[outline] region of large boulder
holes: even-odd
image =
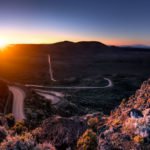
[[[87,128],[87,124],[85,120],[85,119],[79,117],[63,118],[65,117],[56,116],[52,116],[44,121],[41,127],[42,128],[41,133],[39,137],[39,138],[41,141],[45,140],[49,142],[54,144],[57,148],[62,150],[72,146],[75,145],[75,144],[78,139],[84,132]]]

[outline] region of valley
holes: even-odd
[[[126,98],[134,92],[134,90],[138,88],[142,82],[148,78],[149,74],[149,59],[150,54],[149,49],[128,48],[110,47],[98,42],[83,42],[75,43],[66,41],[60,43],[45,45],[13,45],[9,47],[4,51],[0,55],[1,60],[0,67],[0,77],[10,82],[16,84],[18,83],[32,90],[36,89],[43,90],[50,92],[52,91],[57,92],[63,93],[64,97],[63,98],[69,103],[73,104],[75,111],[70,112],[68,113],[64,112],[63,115],[67,116],[78,115],[100,111],[107,114],[118,105],[123,98]],[[46,95],[42,92],[38,92],[37,94],[45,99],[51,99],[53,103],[59,102],[61,98],[51,94]],[[64,111],[67,109],[63,107]],[[75,110],[78,108],[80,110]]]
[[[79,127],[79,133],[86,129],[86,122],[89,118],[93,118],[95,116],[107,116],[117,109],[119,105],[122,101],[127,101],[128,97],[135,93],[135,90],[139,88],[144,80],[148,78],[150,74],[149,65],[150,61],[148,58],[150,57],[150,53],[149,49],[120,48],[121,47],[110,47],[98,42],[81,42],[77,43],[67,42],[61,42],[56,44],[44,45],[12,45],[0,54],[1,63],[0,64],[0,74],[2,85],[4,86],[1,90],[5,89],[7,91],[5,96],[1,100],[1,114],[5,119],[5,116],[12,119],[16,122],[15,132],[23,132],[17,129],[22,126],[29,130],[35,129],[48,119],[50,116],[54,122],[58,119],[60,122],[64,122],[64,128],[70,124],[69,129],[76,125]],[[80,120],[85,125],[83,129],[80,125]],[[49,125],[50,121],[49,120],[46,124]],[[49,126],[52,128],[53,124]],[[13,117],[9,114],[12,113]],[[45,130],[45,125],[43,127]]]

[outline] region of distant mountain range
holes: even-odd
[[[125,45],[119,46],[111,45],[107,45],[101,42],[97,41],[82,41],[78,42],[66,41],[61,41],[59,42],[47,44],[22,44],[24,43],[20,44],[12,44],[11,46],[15,45],[21,47],[19,46],[23,47],[21,46],[25,47],[28,46],[32,47],[31,46],[35,47],[44,46],[59,48],[57,47],[61,48],[59,47],[64,48],[87,48],[89,49],[94,48],[98,49],[96,48],[111,48],[109,47],[114,48],[133,48],[133,49],[135,48],[150,49],[150,45],[137,44],[131,45]]]
[[[129,45],[121,46],[121,47],[134,48],[145,48],[143,49],[147,48],[145,49],[150,49],[150,46],[148,45],[136,44],[134,45]]]

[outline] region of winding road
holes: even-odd
[[[9,90],[12,92],[13,96],[13,100],[12,113],[14,114],[16,121],[20,121],[24,119],[25,119],[24,108],[24,100],[26,95],[24,91],[20,88],[16,86],[9,86]],[[27,84],[25,85],[26,87],[37,88],[57,89],[100,89],[112,87],[113,85],[112,81],[108,78],[104,78],[104,80],[108,81],[108,85],[102,87],[100,86],[51,86],[33,85]],[[62,93],[57,92],[53,91],[43,90],[34,89],[38,95],[40,95],[44,97],[49,100],[51,100],[52,104],[56,104],[60,101],[63,96],[62,97]],[[56,81],[53,76],[53,73],[52,68],[50,55],[48,55],[49,73],[51,82],[52,81]]]
[[[24,108],[24,100],[26,95],[24,91],[20,87],[16,86],[9,86],[9,90],[12,92],[13,96],[13,100],[12,113],[13,113],[16,120],[16,121],[20,121],[25,119]],[[33,85],[25,85],[28,87],[37,88],[41,88],[58,89],[99,89],[112,87],[113,85],[112,81],[108,78],[105,78],[103,79],[108,81],[108,85],[102,87],[90,86],[92,87],[86,86],[55,86],[49,86]],[[45,90],[35,89],[36,93],[46,98],[46,99],[51,100],[52,104],[56,104],[60,101],[63,96],[63,94],[59,92]]]
[[[13,96],[13,101],[12,112],[14,115],[16,121],[20,121],[24,119],[25,119],[24,110],[24,106],[25,92],[20,88],[16,86],[9,86],[9,90],[12,92]]]
[[[24,91],[20,87],[16,86],[9,86],[9,90],[12,92],[13,96],[13,101],[12,112],[14,115],[16,121],[20,121],[25,119],[24,108],[24,100],[26,95]],[[102,87],[94,86],[89,87],[89,86],[58,86],[49,86],[33,85],[25,85],[28,87],[37,88],[41,88],[58,89],[99,89],[112,87],[113,85],[112,81],[108,78],[105,78],[103,79],[108,81],[108,85]],[[44,97],[49,100],[51,100],[52,104],[56,104],[60,101],[63,96],[63,94],[59,92],[53,91],[43,90],[37,89],[33,89],[37,92],[36,93]]]
[[[113,85],[112,81],[108,78],[105,78],[103,79],[108,81],[108,85],[103,87],[104,88],[108,88],[113,86]]]
[[[64,94],[60,92],[52,91],[46,90],[34,89],[35,92],[45,93],[46,94],[50,94],[61,98],[64,97]]]
[[[63,99],[65,95],[64,94],[60,92],[52,91],[44,90],[34,89],[35,92],[39,95],[44,97],[45,99],[50,100],[52,105],[54,105],[61,101],[62,97]]]
[[[50,100],[53,105],[54,105],[61,101],[61,100],[64,96],[63,93],[58,92],[54,91],[47,90],[35,89],[38,88],[43,88],[58,89],[97,89],[108,88],[113,86],[113,84],[111,80],[107,78],[104,78],[104,80],[108,81],[108,85],[101,87],[96,87],[92,86],[94,87],[82,86],[69,86],[71,87],[65,86],[54,87],[50,86],[52,87],[47,86],[31,85],[25,85],[33,88],[34,88],[33,90],[39,95],[44,97],[45,99]]]
[[[41,92],[36,92],[37,94],[44,97],[45,99],[50,100],[52,105],[54,105],[61,101],[61,98],[57,96],[53,95],[46,93],[48,94]]]
[[[53,76],[53,72],[51,63],[51,59],[50,55],[48,55],[48,59],[49,69],[49,73],[51,81],[55,81],[54,82],[56,81]]]
[[[44,86],[38,85],[26,84],[25,86],[29,87],[38,88],[43,88],[58,89],[99,89],[112,87],[113,85],[112,81],[108,78],[105,78],[103,79],[108,81],[108,85],[102,87],[100,86]]]

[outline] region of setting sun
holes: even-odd
[[[8,45],[6,41],[1,39],[0,40],[0,50],[1,50],[7,46]]]

